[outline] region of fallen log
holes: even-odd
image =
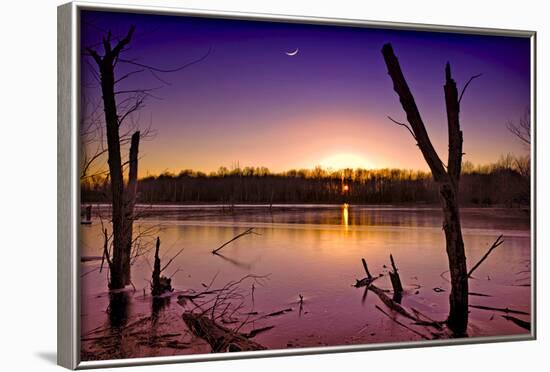
[[[531,323],[515,317],[507,315],[502,315],[503,318],[507,320],[511,321],[520,327],[525,329],[529,331],[531,330]]]
[[[101,256],[82,256],[80,260],[82,262],[98,261],[102,260],[103,257]]]
[[[265,327],[254,329],[248,333],[242,335],[246,337],[247,338],[252,338],[256,336],[261,333],[265,332],[274,328],[274,326],[267,326]]]
[[[405,317],[414,321],[418,321],[417,317],[416,317],[411,314],[401,305],[386,295],[386,293],[381,289],[373,284],[370,284],[368,287],[369,290],[375,293],[386,306],[392,310],[400,314]]]
[[[418,310],[414,308],[411,308],[417,319],[416,324],[420,325],[429,326],[433,327],[439,330],[443,330],[443,324],[445,324],[445,321],[437,321],[426,315],[422,313]],[[422,318],[426,319],[424,320],[420,319]]]
[[[266,350],[266,347],[249,339],[244,335],[238,332],[231,330],[220,325],[208,317],[204,315],[195,314],[190,312],[185,312],[181,317],[191,332],[196,336],[206,341],[211,347],[213,352],[234,352],[243,351]]]
[[[286,312],[290,312],[294,310],[291,308],[287,308],[282,310],[273,312],[266,315],[264,316],[267,317],[271,317],[285,314]]]

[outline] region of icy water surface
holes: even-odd
[[[275,327],[254,337],[254,341],[270,349],[291,348],[421,340],[420,336],[398,325],[377,309],[376,304],[390,313],[375,294],[352,286],[356,280],[365,277],[360,258],[366,258],[372,275],[385,274],[375,283],[383,289],[392,289],[387,273],[390,253],[395,258],[405,290],[402,304],[408,308],[415,308],[434,319],[445,320],[448,309],[449,280],[441,213],[438,208],[412,208],[329,205],[266,206],[251,206],[143,206],[139,208],[144,217],[135,224],[134,233],[145,233],[144,245],[158,235],[161,240],[161,252],[164,264],[183,247],[183,251],[162,274],[171,276],[175,291],[170,298],[153,302],[149,292],[153,252],[136,259],[132,269],[132,281],[135,287],[118,294],[108,294],[106,272],[99,273],[100,260],[84,260],[81,264],[82,291],[81,306],[82,360],[204,353],[210,352],[209,345],[189,333],[180,315],[186,310],[176,301],[179,291],[202,291],[206,285],[216,289],[250,274],[264,277],[257,283],[247,279],[238,286],[244,295],[239,313],[252,313],[258,320],[243,327],[242,331],[269,326]],[[470,291],[488,296],[470,296],[470,304],[515,309],[530,313],[530,225],[528,212],[514,209],[461,209],[462,223],[469,268],[477,262],[496,238],[503,233],[505,242],[492,253],[476,272],[470,283]],[[468,333],[470,337],[523,334],[529,332],[502,317],[503,313],[472,308]],[[103,238],[100,219],[95,215],[91,225],[81,225],[81,255],[86,258],[102,256]],[[257,234],[244,236],[223,248],[217,256],[210,252],[251,226]],[[277,316],[264,316],[281,310],[288,310]],[[429,336],[424,328],[413,326],[418,331]],[[515,315],[528,321],[530,316]],[[95,213],[102,209],[94,206]],[[412,322],[397,318],[407,324]]]

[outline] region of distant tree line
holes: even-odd
[[[149,176],[138,181],[138,203],[216,203],[223,204],[258,203],[270,204],[285,203],[334,203],[379,204],[438,203],[438,189],[429,172],[397,169],[346,169],[334,171],[321,168],[293,170],[280,173],[271,173],[266,167],[250,167],[229,169],[221,166],[218,171],[209,174],[185,169],[178,174],[164,173],[158,176]],[[493,164],[476,166],[469,162],[463,162],[460,189],[460,204],[465,205],[490,206],[494,205],[517,206],[528,205],[530,201],[530,164],[529,157],[518,157],[506,154]],[[83,202],[108,202],[110,185],[108,178],[92,177],[81,182]]]

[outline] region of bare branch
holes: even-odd
[[[413,131],[412,130],[407,124],[400,122],[396,121],[396,120],[389,116],[387,116],[388,119],[394,123],[400,126],[402,126],[406,128],[410,133],[415,140],[416,140],[416,136],[415,136]]]
[[[124,75],[115,81],[115,84],[119,83],[121,81],[130,77],[131,76],[145,71],[145,69],[139,69],[141,70],[136,70],[128,73]]]
[[[171,69],[163,69],[148,65],[125,59],[119,59],[119,61],[124,63],[131,64],[136,66],[145,68],[151,71],[163,73],[167,73],[176,72],[180,71],[184,69],[202,61],[208,57],[212,50],[211,46],[208,51],[201,57],[197,59],[187,63],[179,67]]]
[[[463,88],[459,97],[458,102],[460,104],[462,98],[466,90],[469,85],[473,80],[482,76],[483,74],[481,73],[476,75],[475,75],[470,78]]]
[[[184,250],[184,248],[181,249],[181,250],[177,252],[177,254],[172,257],[160,270],[161,274],[174,260],[174,259],[178,257]]]
[[[417,140],[420,149],[433,174],[434,179],[439,182],[447,179],[447,174],[439,157],[430,139],[413,96],[406,81],[397,58],[395,55],[391,44],[385,44],[382,49],[382,52],[388,71],[393,83],[394,90],[398,95],[403,109],[407,116],[407,120],[411,126]]]
[[[468,278],[470,278],[473,273],[487,258],[493,250],[499,246],[504,243],[503,236],[504,235],[500,235],[485,254],[472,268],[469,272],[468,274]]]

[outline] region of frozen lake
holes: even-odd
[[[252,281],[244,281],[239,287],[245,295],[237,319],[245,313],[257,313],[258,317],[285,309],[293,309],[280,315],[266,317],[246,326],[247,330],[269,326],[273,328],[256,336],[255,341],[271,349],[421,340],[419,336],[391,321],[374,306],[384,306],[375,294],[352,286],[356,280],[365,277],[360,258],[366,258],[372,275],[385,274],[375,283],[383,289],[391,289],[388,273],[390,252],[395,258],[405,290],[402,305],[417,309],[435,319],[444,320],[447,314],[450,287],[440,208],[373,207],[352,205],[234,206],[142,206],[138,209],[144,217],[134,224],[134,233],[146,232],[143,245],[160,236],[163,264],[184,247],[182,252],[163,274],[172,277],[174,295],[161,306],[153,305],[149,289],[153,261],[151,252],[136,259],[132,269],[132,281],[135,287],[117,295],[115,311],[109,310],[106,270],[99,274],[99,260],[81,262],[82,289],[81,316],[83,360],[211,352],[208,345],[190,334],[181,318],[184,308],[177,303],[178,291],[199,290],[212,283],[213,289],[250,274],[264,277],[252,287]],[[499,235],[504,234],[504,244],[496,249],[479,268],[470,282],[470,292],[488,296],[470,295],[470,304],[516,309],[530,313],[531,294],[530,259],[530,229],[529,212],[517,209],[465,209],[461,210],[463,232],[469,268],[475,264]],[[522,334],[529,332],[502,317],[502,313],[471,308],[468,333],[470,337]],[[81,256],[86,257],[102,256],[103,238],[100,220],[95,214],[91,225],[81,226]],[[210,254],[212,250],[252,226],[257,234],[244,236],[221,249],[219,256]],[[517,315],[528,322],[529,316]],[[94,213],[102,209],[94,205]]]

